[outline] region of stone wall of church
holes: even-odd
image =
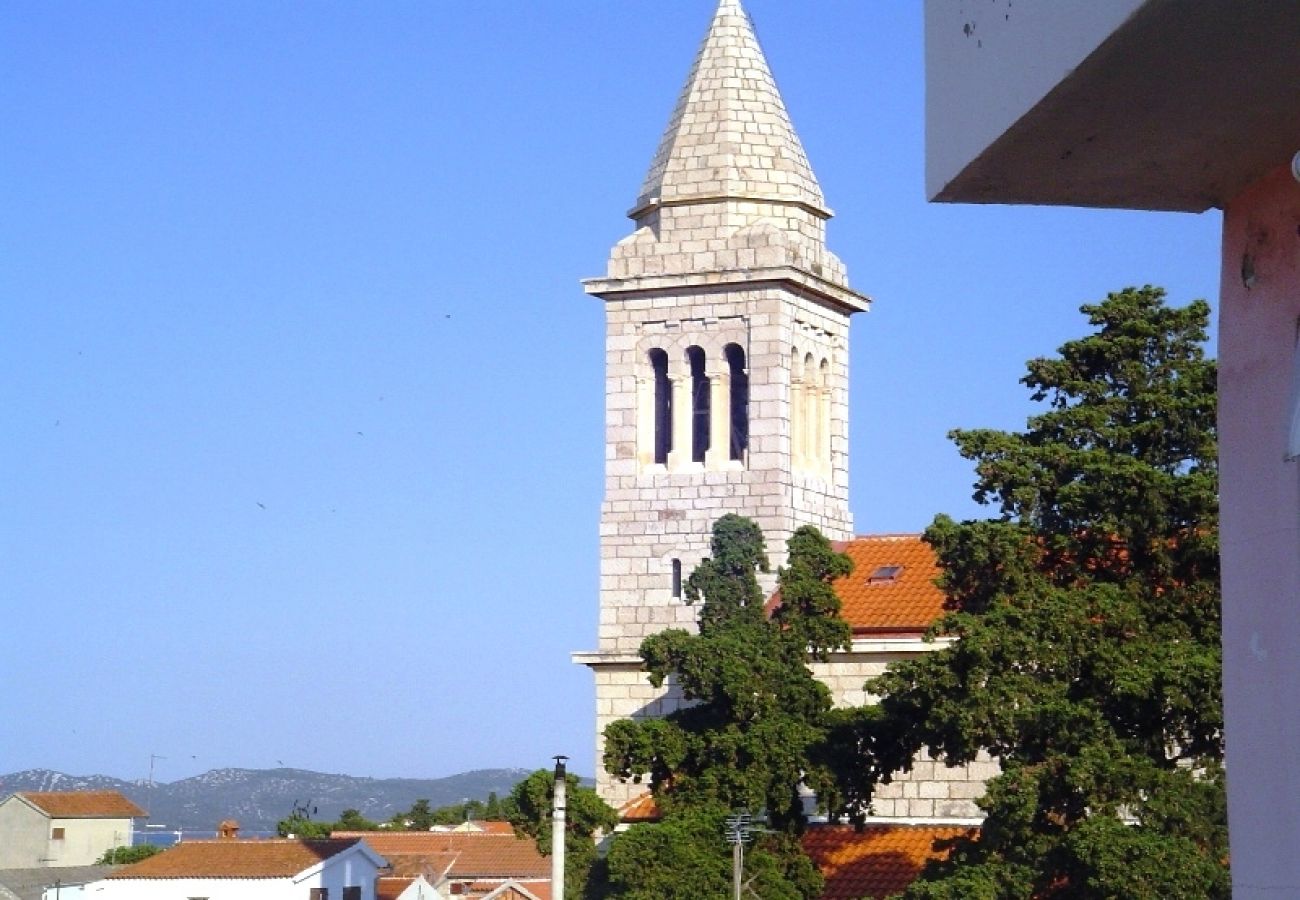
[[[608,653],[635,653],[644,637],[668,627],[693,628],[697,612],[685,604],[674,570],[684,579],[708,553],[713,522],[729,511],[755,519],[767,537],[773,570],[785,561],[785,542],[798,526],[812,523],[833,539],[849,539],[853,529],[847,501],[847,317],[773,284],[660,295],[638,294],[607,302],[607,428],[606,491],[601,516],[601,549],[599,649]],[[723,347],[734,344],[744,350],[749,382],[748,446],[743,459],[693,462],[671,454],[665,464],[646,456],[647,430],[656,426],[646,411],[650,351],[663,350],[677,366],[689,347],[700,347],[709,361],[721,358]],[[824,466],[798,468],[794,462],[798,426],[792,423],[792,389],[795,351],[826,361],[825,401],[828,408]],[[764,588],[772,589],[774,575],[767,578]]]
[[[942,820],[981,819],[982,814],[974,801],[983,794],[985,782],[999,772],[998,764],[983,754],[979,760],[963,766],[950,766],[936,761],[924,750],[917,758],[909,772],[898,773],[890,783],[880,785],[873,798],[872,814],[881,818]],[[862,653],[835,654],[828,663],[814,663],[811,667],[815,676],[829,687],[835,706],[843,708],[862,706],[875,701],[865,689],[865,682],[882,674],[889,664],[903,658],[894,654]]]
[[[974,801],[982,795],[986,781],[998,773],[998,764],[985,756],[969,765],[951,767],[921,752],[909,773],[898,773],[891,783],[879,786],[872,805],[872,816],[883,819],[947,821],[977,820],[983,817]],[[651,685],[634,657],[624,657],[622,661],[593,666],[596,686],[597,790],[615,808],[646,791],[648,785],[621,782],[603,771],[604,730],[611,722],[624,718],[639,719],[661,717],[683,706],[681,692],[670,683],[660,690]],[[902,657],[896,654],[866,653],[838,653],[830,662],[811,665],[814,675],[829,687],[836,707],[860,706],[874,701],[864,688],[865,681],[884,673],[886,666]]]

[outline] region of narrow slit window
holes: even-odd
[[[680,599],[682,595],[682,562],[678,557],[671,560],[671,583],[672,597],[675,599]]]
[[[735,461],[743,461],[748,444],[749,416],[749,392],[748,377],[745,366],[745,352],[739,345],[733,343],[726,346],[724,351],[729,370],[730,380],[730,438],[729,459]]]
[[[667,464],[668,455],[672,448],[672,396],[671,385],[668,374],[668,357],[666,352],[660,349],[654,349],[649,352],[649,359],[654,375],[654,463],[659,464]]]
[[[692,462],[704,462],[709,447],[710,437],[710,386],[706,370],[706,353],[699,347],[691,347],[686,351],[691,374],[692,430]]]

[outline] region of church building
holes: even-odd
[[[643,674],[638,649],[644,637],[669,627],[694,628],[698,609],[684,602],[684,580],[709,551],[712,524],[726,512],[751,517],[763,529],[773,570],[785,562],[785,543],[799,526],[814,525],[855,560],[855,572],[835,585],[854,635],[851,649],[814,668],[840,705],[867,703],[863,683],[890,663],[937,647],[920,639],[943,608],[933,553],[916,535],[855,537],[848,501],[849,318],[870,308],[870,299],[850,286],[845,266],[826,246],[827,205],[740,0],[721,0],[630,214],[635,229],[613,247],[605,276],[584,281],[586,292],[604,301],[606,312],[606,428],[605,492],[601,513],[600,613],[597,649],[573,654],[595,674],[598,770],[605,727],[616,718],[662,716],[681,704],[671,688],[654,689]],[[883,821],[970,824],[979,820],[973,801],[996,768],[990,761],[955,769],[921,759],[911,774],[883,787],[872,811]],[[643,789],[597,771],[597,789],[613,806],[633,808]]]

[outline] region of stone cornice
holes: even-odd
[[[677,274],[644,275],[624,278],[590,278],[582,281],[586,293],[605,299],[629,293],[664,293],[698,288],[731,287],[750,285],[781,284],[845,314],[868,311],[871,305],[871,299],[846,287],[836,284],[804,270],[790,266],[725,270]]]

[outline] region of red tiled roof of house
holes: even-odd
[[[485,891],[481,896],[495,900],[552,900],[549,882],[523,882],[513,881],[505,885],[490,885],[477,883],[468,886],[472,897],[481,891]]]
[[[433,857],[439,854],[455,854],[455,859],[447,873],[448,877],[460,879],[479,877],[500,878],[524,878],[550,876],[550,862],[540,854],[531,838],[516,838],[513,834],[475,832],[333,832],[332,838],[364,838],[369,846],[391,862],[398,856],[408,857],[415,856]],[[403,860],[403,865],[414,865],[414,860]]]
[[[69,791],[65,792],[21,792],[17,794],[52,818],[133,818],[147,816],[146,812],[117,791]]]
[[[478,829],[480,833],[496,835],[508,835],[513,836],[515,832],[512,825],[508,822],[502,821],[481,821],[475,820],[465,823],[471,828],[466,830]]]
[[[661,812],[652,793],[645,791],[624,803],[617,811],[621,822],[632,824],[642,822],[651,822],[658,821],[661,817]]]
[[[376,889],[376,900],[396,900],[416,879],[412,877],[402,877],[382,876],[377,880]]]
[[[303,839],[227,840],[184,841],[163,852],[118,870],[107,877],[114,879],[212,878],[282,878],[297,874],[356,845],[358,839]]]
[[[859,536],[848,542],[836,542],[835,549],[848,554],[855,564],[851,575],[836,580],[833,585],[842,605],[842,615],[856,634],[879,632],[899,632],[918,633],[927,630],[944,612],[945,595],[934,583],[940,573],[933,549],[921,539],[920,534]],[[901,567],[889,578],[891,567]]]
[[[977,828],[941,826],[881,825],[867,827],[859,833],[851,826],[821,826],[810,828],[802,838],[802,845],[826,880],[826,886],[820,900],[878,900],[903,890],[917,878],[928,860],[945,857],[947,850],[934,848],[935,842],[976,834]]]

